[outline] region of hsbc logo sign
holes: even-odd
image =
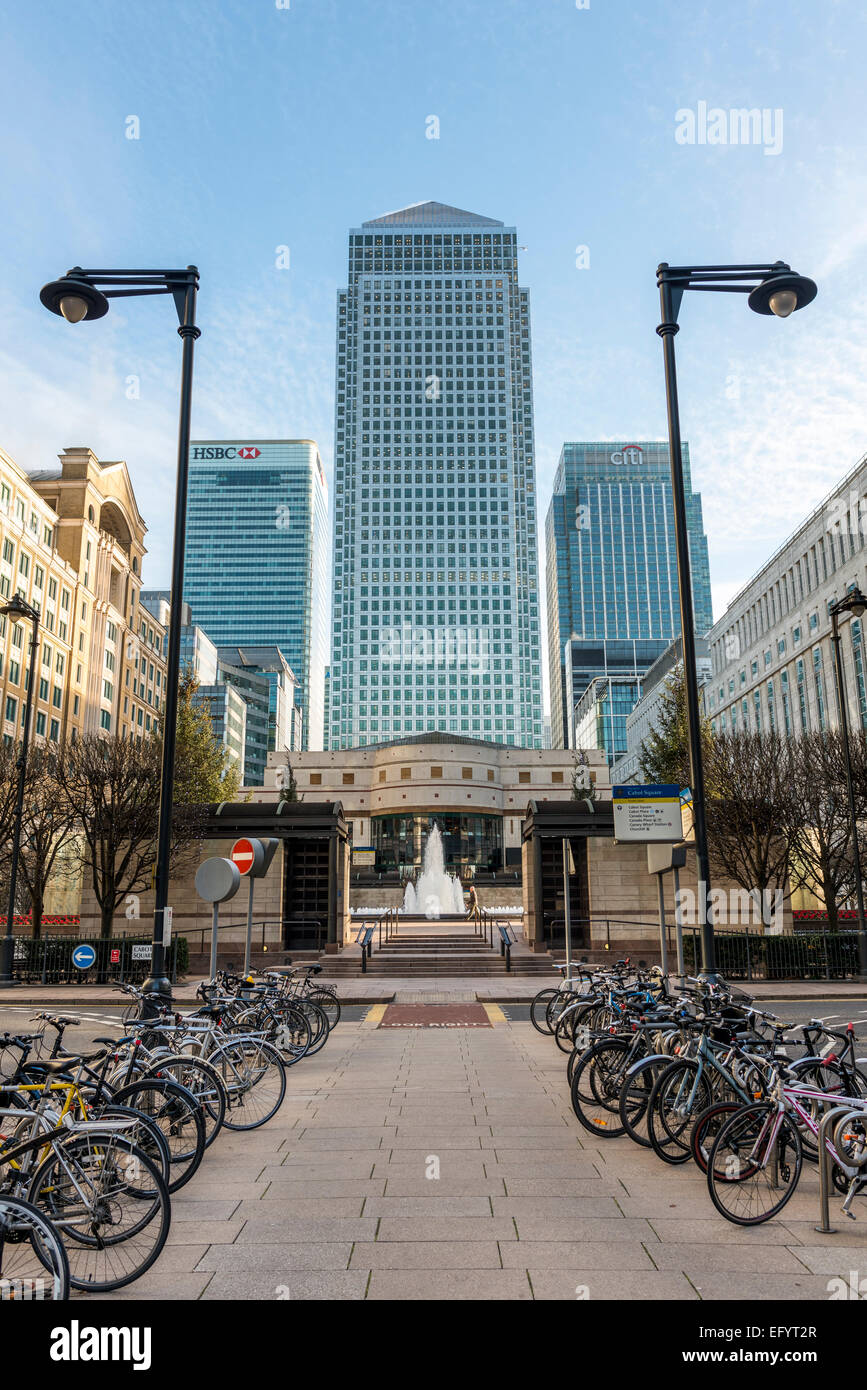
[[[623,464],[633,466],[643,464],[643,451],[641,447],[633,444],[624,446],[623,449],[615,451],[610,454],[610,461],[617,466]]]
[[[221,460],[228,460],[236,458],[247,460],[254,460],[260,456],[261,450],[255,446],[242,446],[237,448],[233,446],[193,446],[192,453],[192,459]]]

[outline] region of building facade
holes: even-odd
[[[830,604],[856,585],[867,591],[867,458],[866,454],[736,597],[708,634],[713,674],[704,689],[704,708],[715,732],[778,730],[794,736],[837,727],[840,718],[831,635]],[[841,652],[852,726],[867,729],[867,654],[864,642],[864,620],[841,618]]]
[[[40,650],[31,735],[37,741],[59,742],[92,733],[145,736],[157,725],[165,689],[164,628],[139,602],[146,527],[137,507],[125,461],[102,462],[87,448],[66,448],[60,456],[60,466],[28,473],[0,450],[0,597],[7,599],[15,592],[40,611]],[[21,736],[31,626],[0,618],[0,707],[3,717],[2,737],[8,744]]]
[[[219,646],[278,647],[297,678],[305,747],[322,748],[324,707],[324,669],[328,655],[328,494],[318,446],[310,440],[195,441],[191,444],[184,591],[194,622]]]
[[[350,231],[347,288],[338,294],[335,462],[333,636],[330,676],[331,750],[348,749],[427,730],[519,746],[542,747],[542,717],[533,418],[528,292],[518,284],[516,231],[495,220],[429,201],[374,219]]]
[[[640,698],[643,674],[680,631],[680,622],[673,506],[668,443],[655,441],[627,442],[564,443],[546,521],[548,632],[553,744],[561,747],[574,745],[577,706],[594,679],[602,679],[599,695],[610,704],[609,717],[599,723],[609,761],[625,751],[625,701]],[[700,495],[692,492],[688,443],[682,446],[696,631],[705,634],[712,621],[707,543],[703,528]],[[582,708],[580,717],[583,728],[588,710]]]
[[[573,796],[574,757],[568,751],[522,748],[475,739],[433,734],[349,750],[331,750],[323,754],[304,752],[292,761],[299,795],[307,802],[340,802],[351,827],[354,847],[375,851],[376,870],[387,873],[420,866],[426,838],[435,822],[443,833],[446,864],[452,871],[520,869],[521,825],[529,800],[540,798],[570,800]],[[601,755],[589,754],[587,764],[592,791],[601,798],[610,794],[607,765]],[[265,789],[278,789],[285,764],[276,753],[269,758]]]

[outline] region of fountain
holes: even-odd
[[[422,871],[415,884],[409,882],[406,887],[402,911],[408,914],[422,914],[430,920],[439,919],[442,914],[466,916],[466,910],[462,888],[459,879],[445,872],[442,837],[439,827],[435,824],[428,837],[424,850]]]

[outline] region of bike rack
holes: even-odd
[[[867,1100],[858,1105],[850,1100],[846,1105],[838,1105],[827,1111],[820,1122],[818,1136],[819,1150],[820,1202],[820,1225],[814,1227],[816,1231],[823,1234],[837,1233],[838,1229],[830,1226],[830,1216],[831,1156],[828,1150],[828,1133],[832,1123],[843,1119],[860,1118],[867,1116]],[[850,1177],[856,1176],[858,1170],[842,1163],[838,1165]]]

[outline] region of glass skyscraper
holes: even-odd
[[[564,443],[554,482],[553,495],[546,520],[548,630],[552,712],[552,744],[559,747],[576,746],[576,722],[583,736],[596,727],[610,761],[626,749],[625,718],[640,695],[642,675],[680,632],[680,621],[669,448],[666,442]],[[703,527],[700,495],[692,493],[688,444],[682,445],[696,632],[703,636],[712,624],[707,542]]]
[[[426,731],[441,731],[520,746],[542,747],[542,717],[533,422],[528,291],[518,285],[516,232],[499,221],[427,201],[372,220],[350,231],[347,287],[338,297],[334,528],[334,621],[330,684],[330,749],[377,743]]]
[[[328,507],[326,482],[317,445],[309,440],[194,441],[191,445],[184,588],[193,623],[204,629],[216,647],[279,647],[299,683],[296,699],[302,708],[304,748],[323,748],[324,670],[328,653]]]

